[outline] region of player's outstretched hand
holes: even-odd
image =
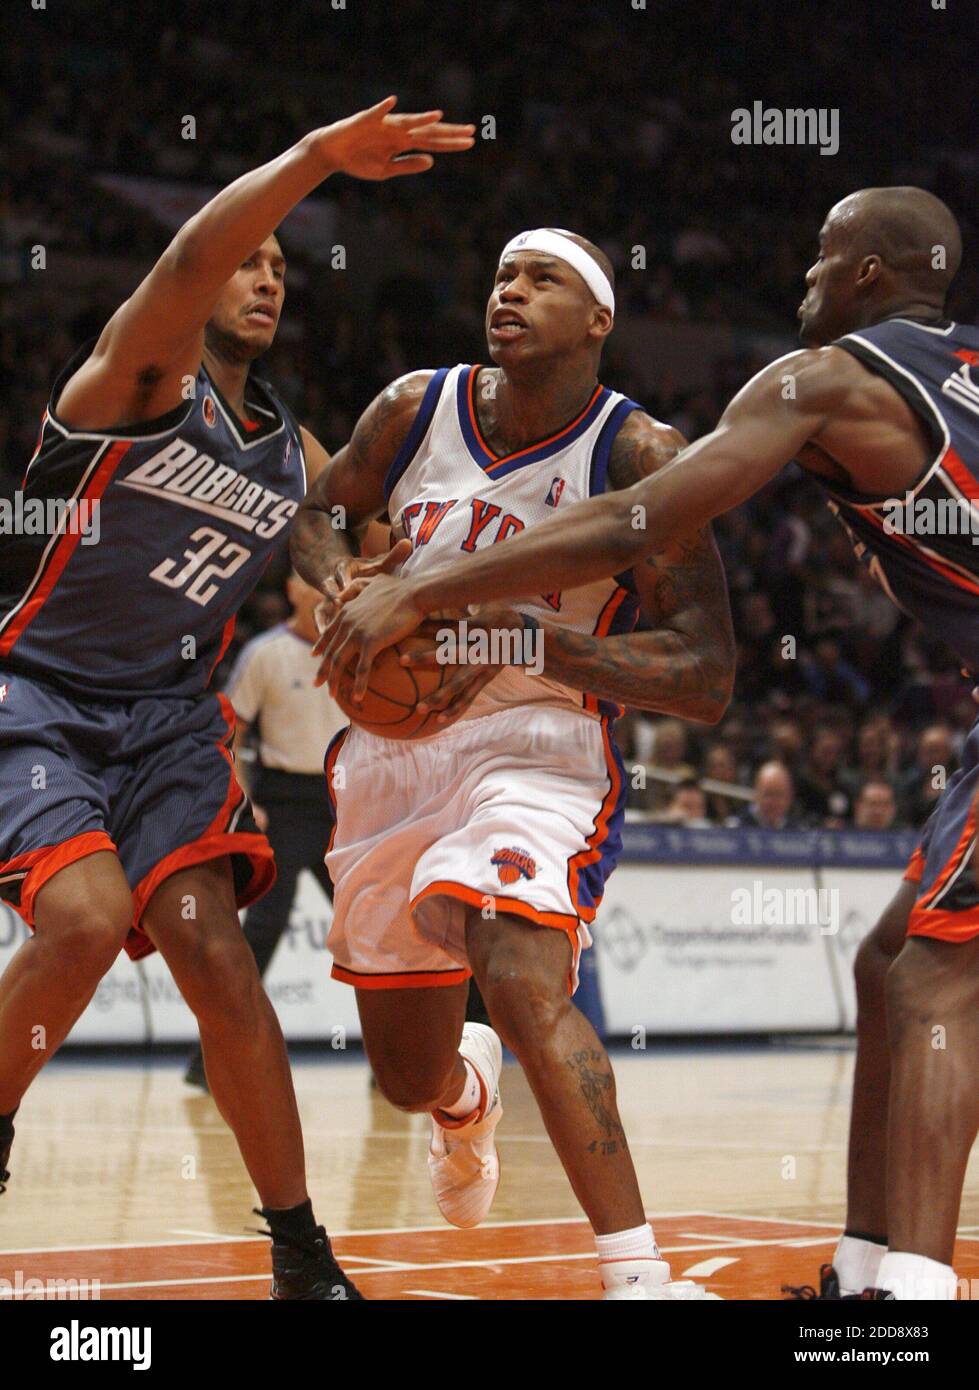
[[[443,123],[441,110],[407,114],[392,114],[398,97],[389,96],[374,106],[324,128],[319,134],[319,145],[324,160],[332,168],[365,180],[383,180],[397,176],[425,172],[433,166],[433,155],[467,150],[473,147],[475,127],[471,124]]]
[[[370,668],[379,652],[414,631],[425,616],[413,602],[411,586],[405,580],[383,573],[370,578],[356,577],[339,595],[341,606],[332,614],[313,650],[313,656],[323,656],[313,685],[328,684],[334,694],[341,674],[352,663],[356,667],[351,695],[354,700],[362,699],[367,687]]]

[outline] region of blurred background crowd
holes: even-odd
[[[884,8],[828,3],[809,10],[758,4],[755,44],[743,43],[750,4],[553,0],[535,7],[497,0],[475,7],[448,0],[401,0],[395,27],[381,5],[313,0],[297,5],[174,0],[164,7],[82,3],[5,15],[4,128],[14,134],[5,163],[0,261],[0,489],[18,487],[53,377],[79,344],[95,334],[164,247],[172,229],[215,188],[283,150],[304,132],[396,90],[404,110],[443,106],[451,119],[475,119],[482,135],[472,156],[445,161],[432,176],[373,186],[338,178],[323,188],[314,225],[285,230],[288,301],[277,347],[261,368],[329,449],[342,445],[371,396],[404,370],[484,359],[483,309],[500,247],[519,229],[540,224],[573,227],[603,245],[617,266],[619,311],[602,378],[693,439],[711,429],[728,398],[759,366],[795,346],[795,314],[825,211],[847,191],[873,183],[919,183],[946,199],[963,222],[967,255],[950,306],[954,317],[974,321],[979,303],[976,221],[979,186],[969,19],[923,5],[892,34]],[[715,528],[731,591],[739,647],[736,698],[722,724],[709,729],[629,712],[619,726],[633,810],[684,823],[901,827],[920,825],[956,761],[976,711],[967,682],[932,634],[913,628],[861,569],[815,488],[794,469]],[[758,100],[771,107],[838,107],[840,151],[732,144],[731,113]],[[237,643],[283,617],[283,565],[273,568],[239,620]]]

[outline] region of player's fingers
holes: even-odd
[[[360,703],[367,691],[369,675],[375,652],[373,644],[362,644],[357,658],[352,689],[352,700]]]
[[[384,177],[388,178],[421,173],[430,170],[434,164],[433,156],[425,154],[426,155],[410,155],[400,156],[390,161]]]
[[[345,629],[339,629],[335,635],[332,646],[326,651],[317,683],[327,685],[331,693],[336,696],[341,675],[347,668],[353,657],[350,638]]]
[[[474,679],[471,668],[449,678],[436,690],[419,702],[419,709],[425,712],[444,710],[454,702],[472,684]]]
[[[397,103],[398,99],[396,95],[390,95],[379,102],[359,113],[353,118],[366,121],[377,117],[383,117],[393,110]]]
[[[336,598],[328,594],[316,607],[314,611],[314,620],[318,635],[322,634],[331,620],[338,606]]]
[[[387,123],[391,127],[406,128],[410,131],[420,127],[426,127],[440,122],[444,112],[440,109],[419,113],[395,113]]]
[[[372,562],[373,572],[389,574],[398,568],[407,558],[411,554],[412,548],[411,542],[405,538],[397,542],[384,556],[378,557]]]
[[[410,669],[428,670],[437,669],[445,663],[439,661],[437,651],[429,646],[402,655],[399,664]]]
[[[328,617],[312,650],[312,656],[326,655],[330,651],[339,620],[342,614],[342,609],[337,607]]]
[[[407,148],[413,148],[429,150],[440,148],[450,148],[471,145],[475,137],[475,128],[472,124],[456,125],[440,123],[407,131]]]
[[[363,577],[359,575],[352,579],[340,590],[339,600],[342,606],[348,603],[366,588],[370,581],[369,577]]]
[[[437,715],[436,723],[441,726],[447,725],[457,720],[473,702],[481,691],[494,677],[497,673],[495,669],[488,669],[483,671],[462,688],[454,699]]]

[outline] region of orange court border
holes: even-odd
[[[591,1232],[586,1220],[570,1219],[492,1222],[463,1232],[443,1224],[330,1233],[336,1255],[368,1300],[592,1300],[600,1297]],[[0,1252],[0,1277],[10,1287],[30,1279],[98,1281],[100,1300],[244,1300],[269,1298],[269,1241],[257,1236],[174,1231],[175,1241],[23,1249]],[[697,1211],[650,1216],[662,1253],[671,1262],[673,1278],[693,1278],[724,1300],[779,1300],[782,1284],[817,1284],[819,1264],[831,1261],[840,1227],[822,1222]],[[954,1266],[960,1279],[979,1282],[979,1227],[959,1230]]]

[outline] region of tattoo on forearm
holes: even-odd
[[[583,1096],[593,1118],[604,1134],[604,1139],[593,1138],[587,1146],[589,1151],[610,1155],[625,1147],[625,1134],[616,1112],[614,1080],[607,1060],[602,1053],[589,1048],[576,1051],[566,1061],[566,1065],[575,1073]]]

